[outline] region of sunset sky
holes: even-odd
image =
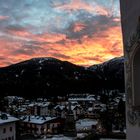
[[[124,55],[123,54],[122,47],[121,34],[120,21],[119,4],[119,0],[0,0],[0,67],[6,66],[15,63],[32,58],[37,57],[54,57],[63,60],[69,61],[76,64],[80,65],[87,66],[103,62],[112,58]]]

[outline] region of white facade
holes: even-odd
[[[16,135],[15,122],[10,122],[12,123],[5,123],[2,125],[0,125],[0,140],[16,140]]]
[[[0,140],[16,140],[16,121],[18,121],[18,119],[6,114],[0,114]]]

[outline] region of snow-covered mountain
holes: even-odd
[[[118,57],[113,59],[112,59],[101,64],[90,66],[88,69],[99,74],[99,76],[102,76],[99,78],[105,79],[103,80],[115,79],[113,78],[122,80],[124,77],[124,57]]]
[[[115,88],[123,90],[124,89],[123,70],[123,58],[116,58],[102,64],[98,65],[96,65],[86,68],[72,64],[72,63],[65,61],[61,61],[57,59],[53,58],[35,58],[9,66],[8,67],[0,68],[0,84],[1,94],[6,95],[15,95],[32,96],[30,95],[39,96],[60,95],[64,95],[70,93],[78,93],[89,92],[94,93],[103,88],[106,88],[111,89]]]
[[[88,69],[96,73],[103,82],[106,87],[119,88],[124,90],[124,57],[118,57],[113,59],[112,59],[101,64],[90,66]]]

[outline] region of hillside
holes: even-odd
[[[35,58],[6,67],[2,68],[0,68],[0,83],[1,95],[12,95],[27,96],[31,97],[40,96],[65,95],[69,93],[79,93],[81,94],[85,92],[96,93],[102,90],[103,89],[115,89],[124,90],[124,78],[123,70],[124,72],[123,65],[123,59],[122,57],[120,58],[116,58],[99,65],[94,65],[87,68],[75,65],[66,61],[61,61],[57,59],[53,58]]]

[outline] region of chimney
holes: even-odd
[[[30,122],[30,114],[28,117],[28,121]]]
[[[68,105],[68,111],[71,112],[71,102],[69,100]]]

